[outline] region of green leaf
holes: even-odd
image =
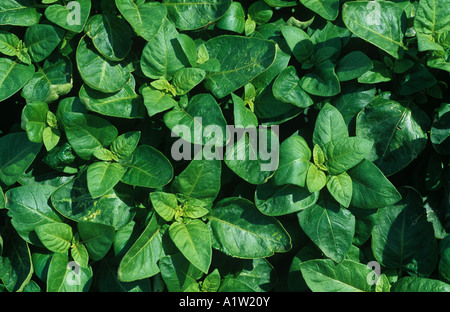
[[[155,2],[150,2],[144,3],[143,1],[137,2],[133,0],[115,0],[115,3],[118,9],[123,16],[130,24],[135,32],[146,40],[151,41],[158,32],[167,15],[167,9],[163,4]]]
[[[450,285],[442,281],[436,279],[419,277],[407,277],[409,276],[398,279],[398,281],[394,283],[391,289],[392,292],[413,292],[418,293],[422,292],[426,293],[439,292],[446,292],[446,293],[450,292]]]
[[[373,67],[372,61],[370,59],[367,55],[360,51],[352,51],[340,59],[336,67],[336,73],[339,81],[346,81],[358,78],[363,74],[372,69]]]
[[[315,165],[311,163],[310,163],[308,167],[308,169],[306,177],[306,185],[309,192],[314,193],[320,191],[326,184],[327,183],[327,179],[325,173]]]
[[[373,145],[373,142],[363,138],[357,137],[350,137],[346,138],[343,138],[328,142],[322,147],[325,155],[326,161],[325,165],[331,174],[338,175],[352,168],[362,161],[371,150]]]
[[[32,0],[9,0],[7,1],[3,1],[0,5],[0,25],[26,26],[31,26],[38,23],[40,19],[41,15],[38,11],[33,5],[34,1]]]
[[[161,275],[164,282],[169,292],[178,292],[185,291],[193,287],[198,286],[197,281],[204,273],[193,265],[180,253],[176,253],[174,254],[165,256],[161,258],[159,265],[161,271]]]
[[[295,106],[304,108],[313,105],[313,101],[308,95],[300,86],[300,80],[297,75],[295,67],[289,66],[279,74],[274,83],[272,87],[275,98],[281,101],[295,105]]]
[[[120,281],[129,282],[146,278],[153,276],[160,272],[157,262],[162,260],[163,252],[162,237],[159,226],[155,217],[151,217],[150,221],[142,233],[123,257],[118,268],[118,277]]]
[[[68,224],[62,223],[48,223],[36,227],[35,230],[37,235],[44,246],[49,250],[56,253],[64,253],[68,251],[71,245],[72,240],[73,236],[72,229]]]
[[[137,94],[135,90],[135,81],[133,77],[120,91],[113,93],[106,93],[93,89],[86,85],[83,85],[80,90],[79,96],[81,101],[86,107],[90,111],[108,116],[131,119],[139,119],[144,117],[145,113],[142,97]]]
[[[115,228],[112,226],[99,223],[91,222],[77,222],[77,228],[79,233],[82,241],[86,247],[88,251],[90,259],[97,261],[103,259],[111,247],[115,236]]]
[[[182,47],[177,39],[179,34],[173,23],[166,19],[164,19],[163,23],[156,34],[150,39],[143,49],[140,64],[142,71],[147,77],[154,79],[159,79],[161,76],[166,78],[171,77],[179,70],[189,65],[189,62],[183,51]]]
[[[80,157],[87,160],[90,159],[96,149],[100,149],[109,146],[118,134],[118,130],[107,120],[97,116],[93,115],[74,112],[65,112],[63,116],[63,122],[64,128],[67,138],[73,149],[77,154]]]
[[[302,187],[306,186],[306,178],[311,157],[311,151],[307,143],[303,137],[296,135],[283,141],[280,147],[280,159],[278,168],[275,173],[273,178],[275,185],[293,184]]]
[[[18,132],[12,133],[0,137],[0,180],[7,185],[12,185],[22,176],[36,158],[42,146],[42,144],[33,143],[28,140],[28,135],[24,132]]]
[[[73,32],[78,33],[82,32],[90,14],[91,10],[91,0],[77,0],[79,6],[72,3],[69,5],[70,2],[65,6],[58,4],[54,4],[47,7],[44,14],[47,19],[57,25],[69,31]],[[78,15],[77,8],[81,9],[80,10]]]
[[[323,147],[327,143],[338,139],[345,138],[349,136],[348,130],[344,120],[340,112],[333,106],[329,104],[325,104],[318,114],[315,125],[313,135],[313,143]]]
[[[378,210],[376,223],[372,232],[372,249],[375,257],[384,267],[404,270],[413,275],[428,276],[433,272],[436,266],[438,254],[437,244],[432,226],[427,220],[426,214],[421,196],[413,188],[406,188],[401,190],[403,199],[395,204],[390,206],[385,209]]]
[[[345,172],[338,175],[331,175],[327,177],[327,188],[332,196],[343,206],[347,208],[349,207],[351,201],[353,189],[352,186],[352,180],[350,176]]]
[[[208,216],[210,229],[213,236],[213,248],[217,249],[229,255],[234,257],[251,259],[271,256],[276,252],[287,252],[291,247],[291,240],[289,235],[277,219],[262,214],[250,201],[240,198],[228,198],[221,201],[213,208],[212,213]]]
[[[49,110],[47,103],[41,102],[33,102],[25,105],[22,111],[21,120],[21,126],[27,133],[28,138],[31,142],[38,143],[43,143],[43,132],[46,125],[47,114]]]
[[[448,41],[448,33],[450,30],[450,9],[448,5],[448,1],[440,1],[424,0],[419,3],[414,19],[414,28],[417,33],[417,42],[419,51],[424,51],[431,50],[442,51],[449,46]]]
[[[125,172],[125,170],[120,164],[103,161],[101,162],[96,162],[90,165],[87,170],[87,183],[89,191],[92,197],[95,198],[102,196],[111,190],[121,179]]]
[[[86,26],[85,32],[88,37],[92,39],[92,42],[96,49],[107,59],[113,61],[120,61],[124,59],[131,50],[132,44],[131,36],[132,32],[127,22],[120,18],[112,15],[102,14],[97,14],[90,18]]]
[[[194,219],[182,222],[174,222],[168,229],[170,237],[176,246],[187,259],[196,267],[203,272],[207,273],[211,264],[212,258],[211,235],[207,226],[200,220]]]
[[[442,103],[440,107],[435,110],[435,118],[433,121],[432,126],[430,132],[430,140],[434,148],[438,153],[443,154],[450,154],[450,140],[448,139],[450,136],[450,130],[448,126],[450,117],[450,103]]]
[[[18,63],[6,58],[0,58],[0,101],[3,101],[9,98],[22,88],[35,73],[35,67],[32,65],[26,65]]]
[[[192,90],[196,86],[202,82],[206,75],[206,73],[203,69],[195,68],[183,68],[176,72],[173,77],[172,83],[177,95],[180,96],[185,94]]]
[[[226,12],[230,6],[232,0],[201,0],[203,1],[194,0],[187,2],[184,0],[163,0],[163,4],[167,7],[168,15],[175,25],[175,26],[181,30],[193,30],[201,28],[220,19]]]
[[[276,45],[273,41],[239,36],[224,35],[212,38],[205,43],[207,49],[211,59],[217,59],[220,64],[220,69],[216,72],[209,73],[206,77],[205,84],[205,88],[211,92],[216,98],[223,98],[246,84],[254,78],[268,69],[273,63],[276,57]]]
[[[212,146],[224,146],[227,139],[227,123],[219,105],[211,94],[205,93],[194,95],[189,101],[187,107],[171,110],[164,115],[164,122],[167,127],[186,141],[191,143]]]
[[[131,185],[152,188],[158,188],[166,185],[173,179],[173,168],[169,160],[158,150],[148,145],[139,145],[130,157],[122,161],[121,164],[126,170],[121,179],[122,182]]]
[[[257,186],[255,194],[255,206],[264,214],[270,216],[279,216],[291,214],[305,209],[316,203],[318,199],[319,193],[310,193],[307,189],[294,185],[287,184],[280,186],[274,185],[270,182]]]
[[[178,201],[176,195],[170,193],[160,192],[153,192],[149,195],[153,207],[158,214],[165,220],[169,222],[173,219],[178,209]]]
[[[307,74],[301,78],[300,83],[301,88],[310,94],[318,96],[327,97],[336,95],[340,93],[341,89],[339,80],[335,72],[335,66],[329,59],[319,64],[314,67],[312,72]]]
[[[355,230],[355,218],[350,211],[322,198],[314,205],[302,211],[297,215],[302,229],[307,235],[320,249],[326,256],[338,263],[342,261],[350,250]]]
[[[56,48],[64,37],[65,31],[56,26],[42,24],[38,24],[27,28],[25,35],[24,41],[30,55],[34,62],[40,62],[47,58]]]
[[[87,184],[86,172],[84,170],[79,176],[63,184],[56,189],[51,196],[51,202],[53,207],[61,214],[67,218],[78,222],[87,221],[110,225],[118,229],[124,226],[133,218],[134,214],[131,209],[134,205],[131,200],[130,190],[119,184],[113,189],[104,195],[95,199],[90,196]]]
[[[30,282],[33,272],[33,264],[30,250],[28,244],[15,233],[13,231],[10,233],[2,233],[4,240],[0,236],[0,279],[6,290],[10,292],[19,292],[23,290],[26,285]],[[3,248],[3,241],[5,244],[5,248]]]
[[[281,32],[288,45],[289,48],[296,60],[301,63],[305,62],[314,52],[314,47],[310,37],[306,32],[301,29],[297,27],[291,26],[284,26],[281,28]]]
[[[106,93],[111,93],[118,92],[128,84],[131,78],[131,74],[122,62],[113,62],[103,57],[96,49],[93,44],[91,39],[85,36],[80,41],[76,51],[76,63],[82,79],[90,87],[96,90]]]
[[[127,158],[133,153],[137,146],[141,137],[141,131],[129,131],[119,136],[111,143],[110,147],[110,151],[119,158],[123,159]]]
[[[366,265],[350,260],[344,260],[338,264],[329,259],[316,259],[302,262],[300,265],[301,272],[309,288],[314,292],[369,292],[373,291],[372,287],[367,281],[367,276],[372,272]]]
[[[357,1],[347,2],[343,5],[342,15],[343,21],[348,29],[357,36],[367,41],[393,56],[394,58],[399,59],[401,54],[405,48],[403,41],[404,35],[406,31],[406,16],[400,6],[393,2],[379,1],[381,2]]]
[[[306,7],[310,9],[324,18],[331,21],[336,19],[338,15],[339,11],[339,1],[337,0],[300,0],[301,3]]]
[[[358,114],[356,124],[356,132],[357,136],[374,141],[374,146],[366,158],[372,161],[388,176],[400,171],[413,161],[424,150],[427,143],[427,132],[430,127],[430,122],[428,116],[418,107],[411,105],[406,106],[391,100],[378,99],[368,105]]]
[[[193,159],[189,164],[180,174],[175,177],[171,185],[171,191],[174,193],[181,193],[186,195],[186,196],[195,198],[209,204],[215,200],[220,190],[222,167],[222,162],[219,160],[197,160]]]
[[[225,30],[231,31],[240,34],[244,33],[245,27],[245,23],[246,17],[245,12],[240,2],[232,2],[228,9],[222,17],[215,24],[216,27]]]
[[[157,114],[168,110],[178,105],[177,101],[170,95],[150,87],[144,87],[141,91],[143,96],[144,104],[147,110],[149,116],[151,117]]]
[[[56,253],[52,256],[48,270],[47,279],[47,285],[46,292],[85,292],[89,291],[92,281],[93,272],[91,267],[81,267],[76,264],[68,261],[68,256],[64,254]]]
[[[400,200],[401,196],[395,187],[384,175],[378,167],[368,160],[363,160],[347,172],[352,179],[353,187],[352,200],[351,204],[357,208],[370,209],[382,208],[394,204]]]

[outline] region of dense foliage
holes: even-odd
[[[0,126],[0,291],[66,291],[315,291],[425,291],[450,291],[450,161],[450,106],[448,89],[450,66],[450,0],[341,1],[337,0],[286,0],[242,1],[220,0],[114,0],[1,0],[0,5],[0,100],[3,111]],[[243,131],[236,141],[225,135],[231,129]],[[267,147],[256,149],[251,138],[256,133],[259,146]]]

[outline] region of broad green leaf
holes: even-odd
[[[118,268],[118,277],[120,281],[129,282],[146,278],[153,276],[160,272],[158,265],[158,262],[164,254],[163,255],[163,250],[161,230],[155,217],[152,217],[144,230],[139,237],[123,257]]]
[[[245,27],[245,23],[246,17],[245,12],[240,2],[232,2],[228,9],[222,17],[215,23],[215,27],[225,30],[231,31],[240,34],[244,33]]]
[[[202,291],[209,292],[217,292],[220,286],[221,281],[221,277],[218,269],[216,268],[215,270],[206,276],[203,282],[202,287]]]
[[[369,70],[373,68],[372,62],[367,55],[360,51],[352,51],[340,59],[336,67],[336,73],[339,81],[346,81],[358,78],[363,74]]]
[[[9,0],[3,1],[0,5],[0,25],[26,26],[31,26],[38,23],[42,15],[39,13],[37,8],[33,6],[34,2],[33,0]]]
[[[91,0],[76,0],[77,3],[71,2],[64,6],[59,4],[54,4],[47,7],[45,11],[45,16],[48,20],[61,27],[72,32],[78,33],[82,32],[91,12]]]
[[[121,179],[122,182],[131,185],[152,188],[158,188],[166,185],[173,179],[173,168],[169,160],[158,150],[148,145],[139,145],[130,157],[121,161],[121,164],[126,170]]]
[[[298,214],[299,223],[302,229],[307,235],[320,249],[327,257],[338,263],[342,261],[350,250],[355,230],[355,218],[350,211],[340,206],[335,203],[322,198],[314,205],[309,207]]]
[[[83,243],[88,251],[90,259],[97,261],[103,259],[111,247],[114,239],[115,233],[115,228],[112,226],[99,223],[91,222],[78,222],[77,227],[80,237]]]
[[[73,149],[77,154],[80,157],[84,159],[90,159],[96,149],[100,149],[109,146],[118,134],[118,130],[107,120],[94,115],[72,112],[66,112],[63,116],[63,122],[64,128],[67,138]]]
[[[33,264],[29,247],[26,241],[20,238],[17,234],[12,231],[11,233],[2,233],[4,240],[0,236],[0,279],[4,288],[5,289],[10,292],[21,292],[30,281],[33,273]],[[5,247],[3,249],[3,243],[5,243]]]
[[[180,292],[185,291],[191,287],[198,286],[197,280],[205,274],[193,265],[180,253],[174,253],[176,254],[169,255],[162,257],[159,263],[162,278],[169,292]]]
[[[450,286],[449,284],[439,280],[431,278],[417,277],[413,277],[408,276],[400,278],[397,282],[396,281],[393,285],[391,289],[392,292],[411,292],[418,293],[422,292],[424,293],[443,292],[447,293],[450,292]]]
[[[401,8],[396,3],[387,1],[374,2],[364,1],[355,1],[351,2],[346,2],[343,6],[342,17],[345,24],[348,29],[357,36],[365,40],[392,55],[394,58],[399,59],[401,54],[405,48],[403,41],[404,35],[406,31],[406,15]]]
[[[118,9],[123,16],[130,24],[135,32],[146,40],[151,41],[158,32],[163,22],[167,15],[167,9],[163,4],[156,2],[148,2],[146,3],[142,1],[137,2],[134,0],[115,0],[115,3]]]
[[[111,162],[102,161],[96,162],[90,165],[87,170],[87,183],[89,191],[92,197],[95,198],[102,196],[108,192],[120,181],[122,177],[125,172],[125,170],[120,164]]]
[[[303,276],[309,288],[314,292],[369,292],[373,291],[373,287],[367,282],[367,276],[373,272],[366,265],[350,260],[344,260],[338,264],[329,259],[315,259],[301,263],[300,268]]]
[[[43,143],[43,132],[46,125],[46,120],[47,114],[49,110],[47,103],[41,102],[32,102],[27,104],[26,104],[22,111],[21,120],[21,126],[27,133],[28,138],[31,142],[38,143]]]
[[[141,91],[142,93],[144,104],[147,110],[148,115],[151,117],[157,114],[168,110],[178,105],[177,101],[169,94],[152,88],[153,87],[144,87]]]
[[[216,72],[209,73],[206,77],[205,84],[205,88],[211,92],[216,98],[223,98],[246,84],[254,78],[268,69],[273,63],[276,57],[276,45],[273,41],[239,36],[224,35],[212,38],[205,43],[207,49],[211,59],[217,59],[220,64],[220,69]]]
[[[190,91],[196,86],[202,82],[206,75],[206,73],[203,69],[197,68],[183,68],[176,72],[173,77],[172,82],[173,86],[175,89],[178,96],[184,95]]]
[[[227,123],[220,107],[213,96],[210,94],[204,93],[194,95],[189,101],[188,105],[184,108],[174,109],[168,112],[164,116],[164,121],[167,127],[186,141],[195,144],[207,145],[210,147],[213,145],[218,147],[226,145],[227,140]]]
[[[194,159],[189,164],[180,174],[175,177],[171,185],[171,191],[174,193],[181,193],[186,195],[186,196],[195,198],[209,204],[215,200],[220,191],[221,185],[222,162],[219,160],[198,160]]]
[[[113,62],[103,57],[96,49],[93,44],[91,39],[85,36],[80,41],[76,51],[76,63],[82,79],[90,87],[101,92],[110,93],[118,92],[128,84],[131,78],[131,74],[122,62]]]
[[[121,61],[127,56],[130,51],[132,46],[132,42],[131,38],[132,32],[127,22],[113,15],[101,14],[97,14],[90,18],[86,26],[85,32],[88,37],[92,39],[92,42],[96,49],[107,59],[113,61]]]
[[[306,178],[311,157],[311,151],[307,143],[303,137],[296,135],[283,141],[280,147],[280,159],[278,168],[274,175],[273,180],[276,185],[292,184],[304,187],[306,182]]]
[[[210,229],[213,236],[213,247],[223,252],[228,255],[239,258],[255,258],[268,257],[272,255],[276,252],[287,252],[291,247],[291,240],[289,235],[277,219],[264,215],[248,200],[241,198],[228,198],[221,201],[213,208],[212,213],[208,216]]]
[[[58,27],[52,26],[53,25],[37,24],[39,25],[34,25],[28,28],[25,34],[24,41],[30,55],[34,62],[41,62],[51,54],[56,48],[64,37],[65,31]]]
[[[339,0],[300,0],[301,3],[306,7],[310,9],[321,16],[322,17],[327,20],[334,20],[337,18],[339,11]]]
[[[437,81],[433,74],[429,71],[425,65],[421,64],[414,64],[414,66],[406,73],[401,81],[400,80],[401,85],[397,92],[400,95],[411,95],[431,88],[436,85]]]
[[[450,236],[447,235],[447,236],[442,239],[439,243],[439,251],[440,257],[439,264],[438,268],[440,276],[447,282],[450,282]]]
[[[258,119],[254,113],[250,109],[246,107],[244,100],[233,93],[231,95],[233,102],[233,115],[235,124],[233,125],[237,128],[243,128],[258,127]]]
[[[321,146],[322,147],[329,142],[348,137],[349,135],[347,127],[343,118],[338,109],[333,106],[329,104],[325,104],[318,114],[314,128],[313,137],[313,143]]]
[[[69,58],[63,56],[58,53],[54,53],[45,60],[43,67],[38,70],[24,86],[21,93],[22,96],[31,102],[43,102],[50,103],[59,99],[59,97],[65,95],[71,91],[73,86],[72,71],[72,64]]]
[[[79,265],[83,267],[87,267],[88,265],[89,260],[89,256],[88,252],[86,248],[82,243],[78,242],[74,242],[70,247],[70,253],[75,262],[79,264]]]
[[[177,39],[179,34],[173,23],[166,19],[164,19],[163,23],[156,34],[148,42],[143,49],[140,64],[142,71],[147,77],[154,79],[159,79],[161,76],[166,78],[171,77],[179,70],[189,65],[189,61],[185,55],[183,50]]]
[[[292,7],[297,5],[297,1],[281,0],[264,0],[264,2],[273,7]]]
[[[26,65],[15,62],[7,58],[0,58],[0,101],[4,101],[13,95],[18,91],[31,79],[35,72],[35,67],[32,65]]]
[[[435,115],[430,132],[430,140],[434,148],[438,153],[443,154],[450,154],[450,140],[448,139],[450,136],[450,128],[448,127],[450,118],[450,103],[442,103],[440,107],[435,110]]]
[[[425,0],[420,1],[414,19],[414,28],[417,33],[417,42],[419,51],[435,50],[442,51],[450,46],[450,42],[448,40],[448,33],[450,30],[450,11],[449,2],[445,0],[444,1]]]
[[[360,83],[364,84],[368,84],[372,85],[376,83],[379,83],[391,81],[393,77],[392,73],[388,67],[384,63],[374,59],[373,61],[372,59],[373,68],[367,71],[359,77],[358,77],[357,81]]]
[[[235,141],[233,132],[233,139],[228,143],[225,154],[225,164],[237,175],[249,183],[257,185],[265,183],[273,176],[279,165],[279,139],[277,134],[269,128],[252,128],[241,131],[237,131],[237,138],[242,132],[242,136]]]
[[[51,195],[55,189],[54,187],[50,186],[27,185],[10,189],[5,193],[6,199],[6,207],[8,210],[8,215],[11,219],[12,224],[22,239],[29,243],[42,247],[43,246],[35,231],[37,227],[48,224],[61,223],[62,219],[48,202]]]
[[[18,52],[21,48],[22,43],[20,39],[14,34],[7,31],[2,30],[1,32],[0,30],[0,52],[6,55],[11,56],[16,56]]]
[[[187,221],[183,220],[183,222],[174,222],[168,229],[170,237],[175,245],[188,260],[196,267],[203,272],[207,273],[211,264],[212,258],[211,235],[207,225],[200,220],[193,219]]]
[[[7,185],[12,185],[22,176],[36,158],[43,144],[33,143],[29,141],[26,132],[17,132],[15,133],[11,133],[0,137],[0,180]]]
[[[110,147],[110,151],[120,159],[124,159],[129,157],[133,153],[137,146],[141,137],[141,131],[129,131],[119,136],[111,143]]]
[[[153,207],[158,214],[165,220],[169,222],[173,219],[178,209],[178,201],[176,195],[170,193],[160,192],[151,192],[150,195],[150,199]]]
[[[373,145],[372,141],[359,137],[347,137],[328,142],[323,147],[326,161],[325,165],[329,172],[334,175],[338,175],[352,168],[362,161],[371,150]]]
[[[272,87],[274,96],[279,100],[288,103],[292,104],[298,107],[307,107],[313,104],[312,99],[308,95],[300,86],[300,80],[297,74],[295,67],[291,66],[282,71],[276,79]]]
[[[86,174],[84,171],[81,175],[63,184],[56,189],[51,196],[51,202],[54,208],[61,214],[67,218],[79,222],[88,221],[112,226],[118,230],[125,225],[133,218],[134,214],[132,210],[133,206],[129,189],[125,188],[124,185],[119,184],[103,196],[95,199],[90,196],[87,184]]]
[[[375,87],[370,85],[357,85],[344,89],[340,96],[332,103],[339,111],[343,117],[345,122],[348,126],[353,125],[357,115],[362,109],[374,100],[376,91]]]
[[[232,0],[194,0],[190,1],[182,0],[163,0],[163,3],[167,8],[169,18],[174,22],[175,26],[181,30],[192,30],[201,28],[220,19],[226,12],[230,6]]]
[[[279,216],[294,213],[306,209],[317,202],[319,193],[311,193],[305,188],[294,185],[287,184],[280,186],[273,185],[273,184],[269,182],[258,186],[257,186],[255,194],[255,206],[264,214],[270,216]]]
[[[351,177],[353,185],[353,191],[351,204],[357,208],[370,209],[382,208],[394,204],[400,200],[401,196],[395,187],[384,175],[378,167],[368,160],[364,159],[357,165],[347,172]]]
[[[395,101],[390,100],[378,99],[369,104],[358,114],[356,122],[356,135],[374,142],[373,148],[367,156],[367,159],[373,161],[383,172],[387,176],[391,175],[403,169],[415,159],[424,149],[427,143],[427,132],[430,127],[430,122],[428,116],[419,108],[412,105],[403,105]]]
[[[79,96],[81,101],[89,111],[95,112],[103,115],[115,117],[131,119],[138,118],[143,118],[145,114],[145,109],[143,103],[142,97],[135,92],[135,81],[133,77],[120,91],[113,93],[104,93],[91,88],[87,85],[83,85],[80,90]]]
[[[319,64],[314,67],[312,72],[307,74],[301,78],[300,83],[301,88],[310,94],[318,96],[327,97],[336,95],[340,93],[341,89],[339,80],[335,72],[335,66],[329,59]]]
[[[301,29],[297,27],[291,26],[286,25],[281,28],[281,32],[289,47],[293,55],[298,62],[302,63],[306,61],[314,52],[314,47],[310,37],[306,32]]]
[[[323,171],[315,165],[311,163],[310,163],[308,167],[308,169],[306,177],[306,185],[309,192],[314,193],[319,191],[323,188],[324,188],[327,182],[327,180],[325,172]]]
[[[333,197],[335,199],[343,206],[347,208],[349,207],[351,201],[353,189],[352,188],[352,180],[350,176],[345,172],[338,175],[331,175],[327,177],[327,188],[330,193]]]
[[[419,193],[411,188],[406,188],[401,191],[403,199],[395,204],[390,206],[385,209],[378,210],[376,222],[372,232],[372,249],[375,257],[384,267],[404,270],[413,275],[428,276],[433,272],[437,263],[438,253],[437,244],[432,226],[427,220],[426,211],[423,206],[423,201]]]
[[[46,291],[51,293],[56,292],[88,292],[90,288],[92,281],[93,272],[91,267],[81,267],[73,261],[69,262],[68,256],[64,254],[54,253],[52,257],[48,270]]]
[[[69,224],[63,223],[45,223],[47,224],[40,225],[35,228],[36,233],[43,245],[49,250],[56,253],[64,253],[68,251],[71,245],[72,240],[73,236],[72,229]]]

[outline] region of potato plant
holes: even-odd
[[[331,0],[188,0],[2,0],[0,4],[0,101],[4,112],[0,118],[0,291],[9,292],[287,292],[409,292],[450,292],[450,101],[450,0],[411,0],[361,1]]]

